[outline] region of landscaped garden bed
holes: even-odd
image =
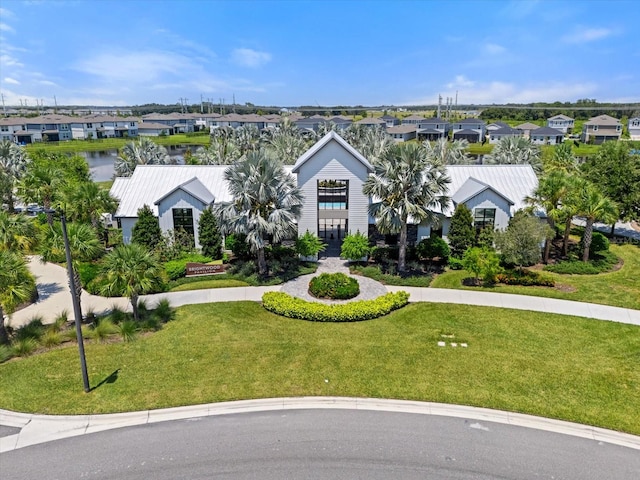
[[[309,293],[314,297],[322,299],[343,300],[354,298],[361,292],[357,280],[342,273],[337,273],[324,273],[313,278],[309,284]]]

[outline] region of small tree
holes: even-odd
[[[467,249],[473,246],[475,241],[475,233],[473,225],[473,218],[470,210],[464,204],[460,203],[456,208],[451,220],[450,230],[449,228],[448,238],[452,256],[460,259]]]
[[[358,230],[355,234],[349,233],[351,234],[346,235],[343,241],[341,249],[341,257],[346,259],[352,262],[357,261],[367,256],[370,252],[370,248],[368,238]]]
[[[313,234],[307,230],[304,235],[296,239],[296,250],[299,255],[303,257],[314,257],[320,252],[325,250],[326,246],[319,237]]]
[[[483,248],[494,249],[495,233],[492,227],[488,226],[480,230],[477,237],[476,244],[478,247]]]
[[[132,230],[132,242],[143,246],[150,250],[154,250],[162,241],[162,234],[158,220],[149,206],[145,204],[137,213],[138,218]]]
[[[207,207],[202,213],[199,220],[198,232],[199,236],[199,241],[203,254],[216,260],[221,259],[222,257],[222,238],[220,233],[215,215],[214,215],[211,207]]]
[[[462,259],[463,268],[468,271],[474,274],[477,283],[481,276],[484,283],[491,284],[496,282],[497,275],[501,272],[500,261],[499,256],[493,251],[485,248],[473,247],[465,252]]]
[[[450,249],[446,242],[441,237],[430,237],[420,241],[416,247],[416,252],[419,258],[431,260],[435,258],[440,258],[441,262],[447,264],[450,254]]]
[[[508,228],[504,231],[496,232],[496,244],[506,263],[516,265],[520,268],[538,263],[541,259],[543,242],[547,239],[553,238],[553,230],[536,217],[520,211],[516,213],[510,222]]]

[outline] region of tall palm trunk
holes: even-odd
[[[584,251],[583,252],[583,259],[582,257],[583,262],[587,262],[589,259],[589,254],[590,246],[592,242],[592,235],[594,219],[587,217],[586,222],[583,240]]]
[[[130,295],[130,302],[132,306],[133,315],[136,322],[139,320],[138,299],[139,298],[138,294],[134,293]]]
[[[547,264],[549,261],[550,252],[552,243],[550,238],[545,238],[544,251],[543,259],[543,263]],[[547,217],[547,222],[550,227],[555,231],[555,223],[552,219],[548,218]]]
[[[567,257],[568,253],[568,244],[571,226],[572,221],[571,217],[566,220],[565,227],[565,229],[563,237],[563,256]]]
[[[259,248],[257,252],[257,255],[259,274],[265,276],[268,273],[266,259],[264,248]]]
[[[9,337],[8,332],[5,326],[4,317],[4,312],[2,306],[0,306],[0,345],[8,345],[9,343]]]
[[[407,239],[407,226],[406,222],[403,222],[400,232],[399,245],[399,252],[398,271],[403,273],[406,269],[406,261]]]

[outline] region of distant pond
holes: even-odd
[[[99,182],[112,180],[115,174],[115,170],[114,165],[119,152],[115,149],[111,149],[103,151],[79,152],[78,154],[86,159],[89,166],[90,172],[94,181]],[[183,164],[184,160],[183,155],[188,147],[184,146],[168,146],[169,155],[175,160],[177,164]],[[192,152],[196,148],[192,146]]]

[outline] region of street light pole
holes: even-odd
[[[83,339],[81,327],[82,314],[79,300],[77,296],[76,284],[71,255],[67,229],[65,213],[61,212],[60,216],[64,243],[67,266],[74,313],[76,334],[78,345],[85,394],[89,392],[90,388],[86,362]]]

